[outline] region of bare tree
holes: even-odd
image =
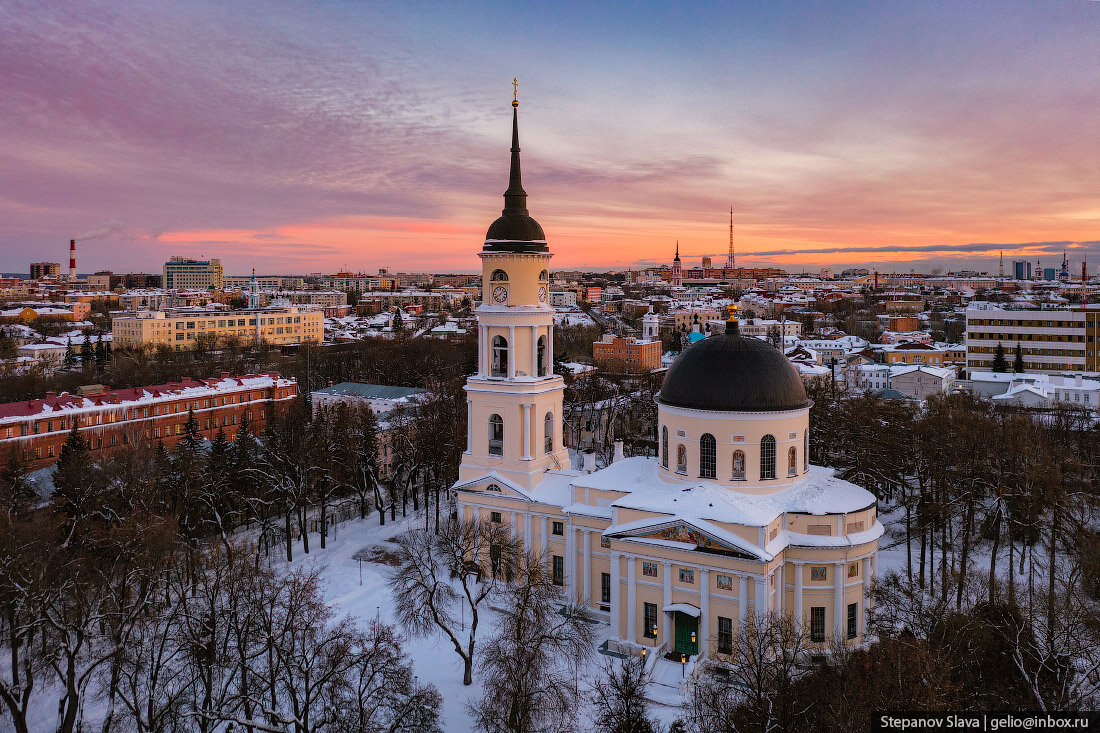
[[[628,657],[620,661],[609,656],[603,666],[603,672],[594,682],[592,688],[592,702],[595,708],[595,723],[598,728],[609,733],[660,733],[660,723],[647,714],[648,702],[644,693],[649,680],[643,657]]]
[[[563,604],[559,589],[546,574],[544,558],[533,552],[517,552],[516,580],[502,595],[503,617],[495,634],[487,643],[481,657],[481,667],[485,675],[485,694],[469,707],[477,728],[488,733],[532,733],[549,730],[561,731],[574,729],[580,699],[577,672],[591,653],[594,633],[593,625],[582,609]]]
[[[764,616],[751,616],[741,625],[732,653],[715,655],[725,674],[707,675],[695,683],[686,706],[688,729],[701,733],[784,733],[795,730],[796,721],[808,710],[810,702],[798,700],[793,688],[799,675],[799,665],[804,662],[806,638],[790,616],[769,614]]]
[[[498,524],[452,518],[442,521],[438,534],[422,530],[413,530],[397,538],[399,564],[388,578],[399,620],[411,635],[420,636],[433,632],[443,633],[464,663],[463,684],[471,685],[476,639],[482,605],[498,592],[506,577],[511,577],[515,544],[506,528]],[[488,569],[482,569],[485,562],[489,564]]]

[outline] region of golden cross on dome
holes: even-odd
[[[514,96],[514,101],[518,101],[518,78],[513,78]]]

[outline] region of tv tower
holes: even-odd
[[[731,205],[730,214],[729,237],[729,249],[727,261],[727,269],[732,270],[735,268],[735,256],[733,234],[733,209]]]
[[[999,277],[1002,278],[1004,277],[1003,252],[1003,250],[999,252]]]

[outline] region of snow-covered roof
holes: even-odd
[[[751,526],[765,526],[785,512],[822,515],[859,511],[875,503],[873,495],[861,487],[836,477],[832,468],[812,466],[802,479],[779,491],[769,494],[749,494],[709,481],[668,481],[661,475],[658,459],[649,457],[630,457],[613,463],[605,468],[577,479],[574,484],[599,490],[628,492],[611,504],[616,507]]]

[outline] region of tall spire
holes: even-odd
[[[676,240],[676,249],[675,254],[674,261],[680,261],[680,259],[678,251],[678,240]]]
[[[522,185],[521,176],[520,148],[518,134],[518,102],[515,98],[512,103],[513,109],[513,124],[509,186],[504,195],[505,201],[505,207],[502,213],[507,214],[513,213],[525,216],[530,215],[526,205],[527,195]]]
[[[733,234],[733,208],[731,205],[730,214],[729,249],[727,263],[727,268],[731,270],[735,268],[735,258]]]
[[[522,185],[518,125],[518,81],[513,78],[514,96],[512,103],[513,111],[513,123],[509,185],[504,194],[505,204],[501,215],[490,227],[486,236],[485,250],[497,251],[547,251],[544,232],[539,224],[531,218],[527,206],[527,194]]]

